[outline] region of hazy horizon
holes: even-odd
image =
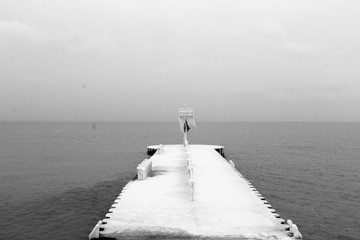
[[[95,121],[89,120],[0,120],[0,124],[2,122],[19,123],[23,122],[32,123],[30,122],[37,123],[45,122],[54,123],[87,123],[91,124],[112,123],[162,123],[160,122],[168,123],[172,123],[179,124],[179,120],[102,120],[98,121],[94,120]],[[199,124],[198,125],[202,123],[360,123],[360,121],[253,121],[231,120],[197,120],[195,121]],[[196,130],[197,129],[193,127],[190,129],[194,129]]]
[[[35,0],[25,1],[1,0],[0,7],[0,121],[87,121],[91,122],[110,121],[177,121],[177,108],[185,104],[195,108],[196,121],[287,122],[360,122],[360,116],[360,57],[360,16],[360,1],[287,1],[232,1],[203,0],[199,1],[170,1],[166,0],[139,1],[92,0],[56,1]]]

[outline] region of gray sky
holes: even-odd
[[[96,1],[0,0],[0,120],[86,120],[90,121],[109,120],[177,120],[177,108],[186,104],[195,108],[196,120],[285,121],[360,121],[360,2],[323,0],[311,1],[210,1],[170,1],[135,1],[103,0]]]

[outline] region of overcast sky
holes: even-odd
[[[108,120],[112,121],[131,120],[177,120],[177,108],[186,105],[194,107],[197,120],[256,121],[360,121],[360,1],[303,0],[266,1],[194,1],[148,0],[138,1],[100,0],[96,1],[0,0],[0,120],[82,120],[93,121]]]

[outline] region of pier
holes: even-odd
[[[137,168],[137,177],[125,186],[103,219],[98,222],[90,234],[88,239],[146,239],[150,238],[163,239],[254,239],[282,240],[301,239],[302,237],[296,225],[291,220],[285,221],[280,216],[250,182],[243,177],[237,170],[233,161],[224,159],[224,146],[204,145],[188,145],[188,133],[191,126],[195,127],[194,113],[192,108],[179,108],[179,116],[180,128],[183,133],[183,145],[156,145],[147,147],[147,152],[151,157],[141,162]]]
[[[196,145],[160,145],[156,146],[149,146],[148,150],[157,149],[150,159],[145,160],[137,170],[141,177],[128,183],[115,201],[104,218],[94,227],[95,238],[132,239],[139,239],[147,237],[185,238],[236,239],[288,239],[301,238],[298,231],[292,230],[297,226],[291,222],[290,226],[282,219],[265,199],[236,169],[232,161],[227,161],[217,150],[222,146]]]

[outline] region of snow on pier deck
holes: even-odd
[[[99,224],[101,237],[121,239],[138,239],[142,237],[204,238],[268,239],[292,239],[285,230],[288,226],[279,217],[271,207],[249,183],[235,168],[215,150],[216,146],[198,145],[188,145],[186,149],[183,145],[164,145],[161,154],[155,154],[151,157],[152,169],[148,177],[142,180],[137,180],[129,182],[114,203],[103,221]]]

